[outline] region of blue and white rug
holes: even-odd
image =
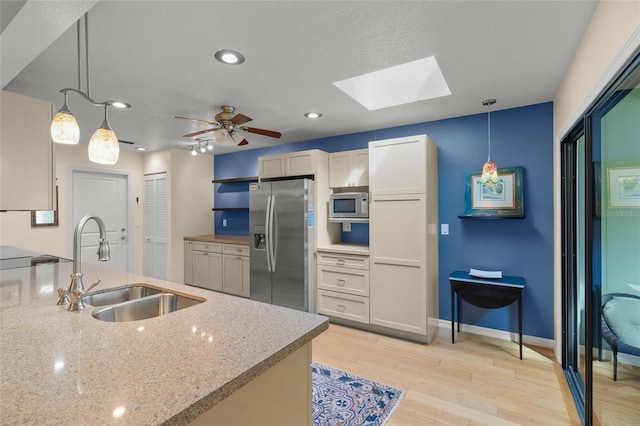
[[[384,425],[399,403],[403,395],[403,391],[378,383],[320,364],[312,363],[312,417],[314,426],[351,426],[358,425],[379,426]]]

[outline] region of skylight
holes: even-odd
[[[425,58],[332,83],[337,87],[357,101],[369,110],[373,110],[451,95],[451,92],[440,69],[434,56]]]

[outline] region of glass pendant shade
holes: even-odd
[[[499,177],[497,171],[497,166],[493,161],[489,160],[483,165],[482,174],[480,180],[481,184],[494,184],[499,182]]]
[[[90,161],[100,164],[113,165],[118,161],[120,148],[116,135],[110,127],[106,118],[101,127],[95,131],[90,140],[88,148],[88,156]]]
[[[65,100],[65,102],[61,109],[54,117],[51,123],[50,130],[52,140],[57,143],[66,144],[78,144],[80,135],[78,123],[74,116],[70,111],[69,111]]]

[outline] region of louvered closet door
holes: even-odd
[[[145,176],[144,197],[144,256],[143,267],[144,275],[160,279],[166,279],[167,273],[167,225],[168,210],[167,199],[168,183],[166,173],[150,175]]]

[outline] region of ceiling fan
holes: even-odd
[[[226,145],[230,144],[229,137],[239,146],[247,145],[248,143],[242,132],[252,133],[275,138],[280,138],[282,133],[278,132],[245,126],[242,125],[252,120],[251,118],[239,113],[234,113],[235,108],[231,106],[222,106],[222,111],[215,115],[215,121],[210,121],[179,116],[174,116],[174,118],[211,125],[211,128],[183,135],[183,137],[195,137],[210,132],[215,132],[215,142],[221,145]]]

